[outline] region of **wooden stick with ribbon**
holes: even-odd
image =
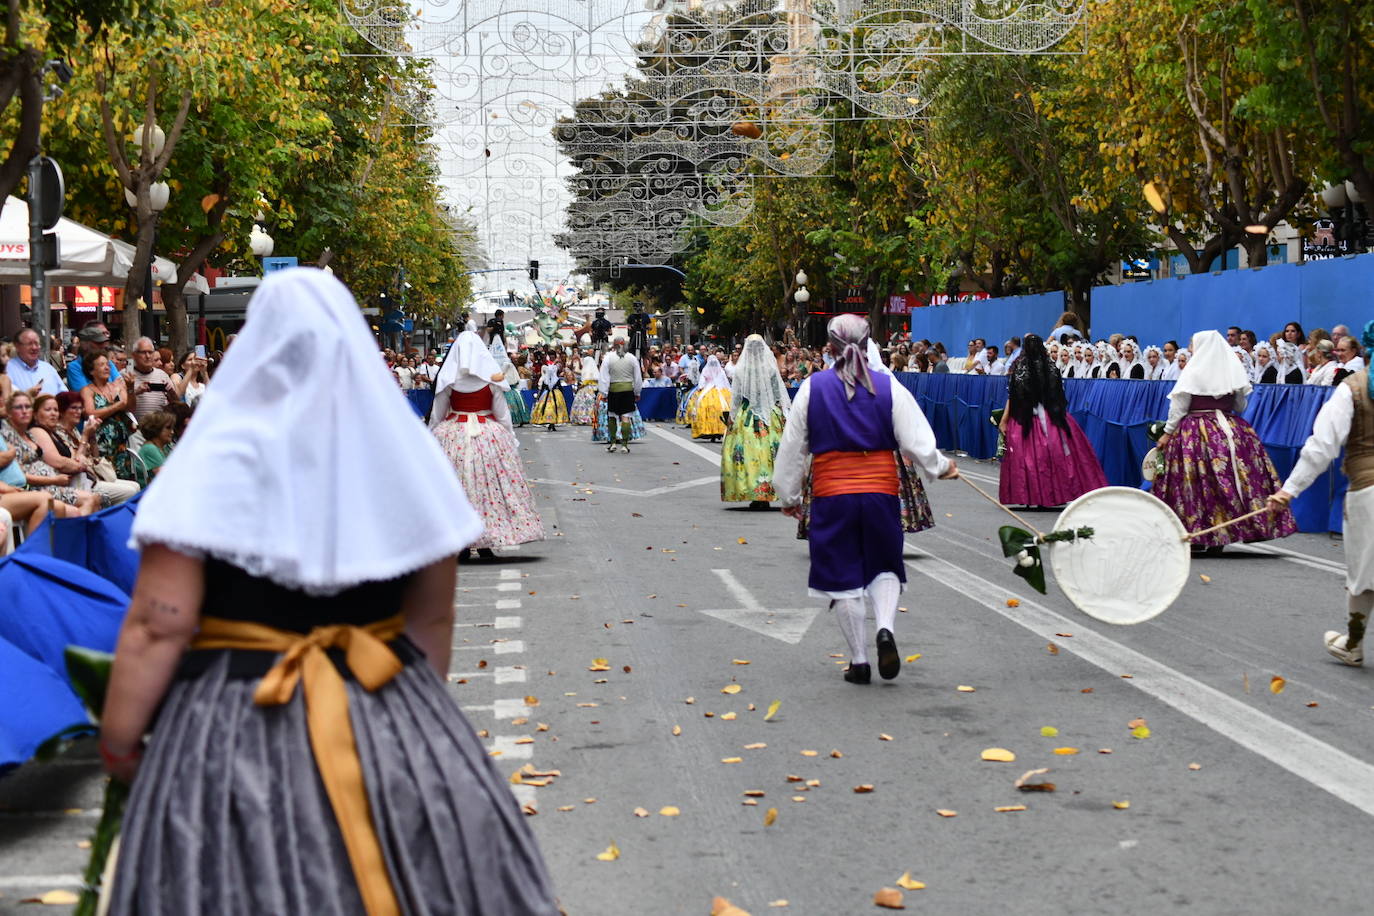
[[[1268,505],[1233,519],[1196,532],[1189,532],[1180,539],[1185,542],[1214,532],[1222,529],[1273,511]]]

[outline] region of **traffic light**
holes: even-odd
[[[529,277],[531,281],[537,281],[539,278],[539,260],[530,260],[528,263],[528,267]]]

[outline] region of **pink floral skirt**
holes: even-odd
[[[526,478],[514,435],[493,419],[477,424],[477,436],[468,436],[468,422],[449,419],[435,426],[434,433],[443,450],[455,467],[468,500],[484,521],[485,531],[469,548],[496,548],[543,540],[545,532]]]

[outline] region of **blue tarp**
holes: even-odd
[[[138,568],[138,553],[128,546],[129,536],[141,494],[133,499],[86,517],[66,519],[49,518],[25,540],[17,552],[29,556],[39,554],[57,557],[97,574],[115,585],[126,594],[132,594]]]
[[[0,665],[0,769],[28,760],[40,742],[69,726],[86,721],[86,715],[66,675],[64,653],[68,644],[112,652],[128,602],[127,594],[98,575],[69,562],[32,552],[12,555],[0,561]]]
[[[1255,330],[1262,339],[1283,328],[1287,322],[1298,321],[1306,330],[1343,324],[1359,329],[1372,316],[1365,303],[1374,284],[1374,253],[1296,264],[1272,264],[1264,268],[1222,271],[1157,280],[1096,287],[1092,290],[1092,336],[1102,339],[1113,333],[1135,335],[1143,344],[1160,344],[1171,339],[1185,344],[1200,329],[1224,329],[1233,324]],[[1046,335],[1065,306],[1062,293],[1035,296],[1008,297],[913,309],[911,320],[912,338],[944,342],[952,357],[964,356],[967,340],[978,337],[999,345],[1010,336],[1021,336],[1028,331]]]
[[[88,721],[83,706],[67,681],[49,668],[4,640],[0,638],[0,697],[5,698],[0,708],[0,771],[28,760],[43,741],[69,726]]]
[[[1110,484],[1137,487],[1143,483],[1140,472],[1142,460],[1152,445],[1145,432],[1147,423],[1167,418],[1168,395],[1173,383],[1124,380],[1065,380],[1065,390],[1071,412],[1096,450]],[[1007,378],[970,375],[899,373],[898,378],[912,392],[930,422],[940,448],[960,449],[975,458],[986,459],[995,456],[998,432],[990,421],[991,411],[1006,405]],[[1332,388],[1300,385],[1257,385],[1244,414],[1267,449],[1281,477],[1290,471],[1321,407],[1330,396]],[[1341,503],[1347,482],[1335,464],[1294,503],[1294,514],[1303,532],[1341,531]]]
[[[1060,292],[972,301],[945,305],[919,307],[912,310],[910,327],[912,340],[928,339],[933,342],[943,342],[953,358],[965,356],[968,340],[984,338],[988,344],[1000,346],[1011,337],[1021,337],[1030,332],[1044,335],[1054,328],[1056,320],[1066,308],[1064,294]]]

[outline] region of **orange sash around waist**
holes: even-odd
[[[857,493],[876,493],[894,495],[899,494],[899,480],[894,455],[892,451],[873,451],[859,452],[831,451],[814,456],[812,467],[812,492],[814,498]]]

